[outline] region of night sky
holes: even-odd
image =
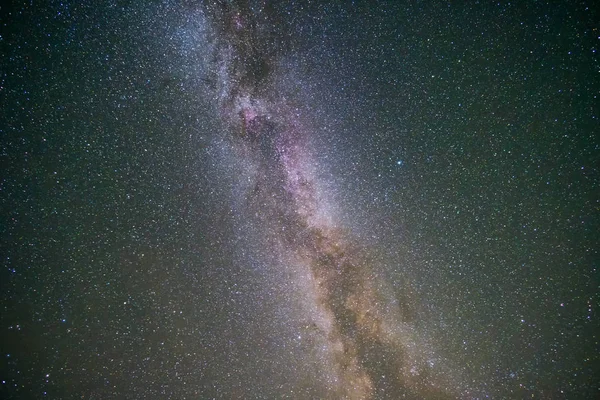
[[[600,169],[600,13],[596,2],[270,1],[77,1],[17,2],[0,8],[0,399],[103,399],[590,399],[600,397],[599,251]]]

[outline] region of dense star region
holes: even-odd
[[[443,395],[444,390],[438,388],[426,360],[418,354],[418,344],[403,320],[401,305],[388,301],[377,292],[385,286],[377,277],[359,248],[351,244],[332,218],[327,216],[323,202],[329,201],[326,195],[317,193],[317,183],[309,168],[314,164],[305,143],[315,128],[306,124],[280,93],[271,75],[276,73],[277,49],[284,46],[277,41],[269,12],[260,7],[253,8],[248,4],[233,5],[224,2],[212,11],[212,20],[220,27],[215,50],[220,67],[217,76],[221,104],[232,134],[240,137],[233,141],[237,156],[247,158],[256,172],[246,193],[242,193],[249,205],[239,214],[253,213],[272,240],[266,242],[264,249],[279,248],[282,254],[278,262],[294,266],[308,280],[306,296],[313,300],[316,313],[308,317],[307,323],[314,340],[320,343],[314,361],[325,378],[322,397],[333,398],[366,399],[377,393],[384,396],[388,390],[395,397],[417,392],[419,398]]]
[[[583,2],[513,4],[508,2],[443,3],[414,1],[346,2],[242,0],[134,1],[21,3],[1,8],[0,112],[0,257],[0,398],[5,399],[421,399],[596,398],[600,393],[598,231],[599,143],[597,7]]]

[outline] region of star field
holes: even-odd
[[[340,399],[414,399],[595,398],[599,394],[598,301],[599,74],[597,8],[586,2],[563,4],[478,2],[468,5],[428,2],[237,1],[116,1],[99,4],[17,2],[0,9],[0,101],[1,219],[0,398]]]

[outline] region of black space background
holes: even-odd
[[[504,2],[480,2],[465,6],[408,1],[328,5],[298,2],[279,6],[291,40],[290,58],[302,77],[302,91],[325,135],[319,138],[342,207],[350,213],[359,233],[404,260],[403,267],[387,271],[394,286],[409,276],[420,309],[419,324],[442,354],[459,366],[473,388],[494,398],[595,398],[598,394],[598,216],[599,116],[598,7],[591,2],[563,3],[529,2],[527,6]],[[256,348],[278,334],[259,329],[272,300],[249,294],[245,303],[236,299],[240,292],[261,293],[261,276],[242,268],[231,202],[237,177],[219,154],[221,127],[210,99],[211,85],[201,71],[194,75],[199,52],[185,50],[193,40],[197,5],[192,2],[19,2],[1,7],[0,74],[0,293],[0,398],[234,398],[242,393],[253,398],[282,398],[283,392],[269,384],[278,366],[255,360]]]

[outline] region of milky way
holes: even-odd
[[[598,14],[590,2],[503,2],[188,0],[82,2],[65,0],[50,2],[17,2],[4,8],[0,41],[0,165],[0,398],[93,399],[509,399],[516,398],[583,399],[599,397],[598,296],[598,164]]]
[[[313,385],[323,385],[324,395],[329,398],[368,399],[374,396],[396,398],[401,395],[434,398],[451,397],[452,391],[448,375],[444,377],[427,360],[422,347],[411,326],[409,306],[385,296],[386,284],[377,274],[367,249],[351,237],[327,211],[331,206],[329,198],[318,191],[319,182],[314,172],[315,162],[307,144],[319,128],[304,120],[296,108],[289,104],[277,86],[278,56],[285,51],[286,43],[277,36],[275,14],[261,5],[252,6],[243,3],[236,5],[222,4],[207,10],[217,35],[213,65],[221,110],[236,156],[248,160],[254,173],[246,190],[237,194],[245,198],[243,209],[238,210],[243,218],[253,215],[266,234],[264,251],[281,250],[278,261],[300,271],[294,284],[304,288],[306,299],[314,307],[306,329],[317,336],[320,347],[312,360],[326,379]]]

